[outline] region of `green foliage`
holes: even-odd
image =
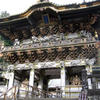
[[[11,44],[12,43],[8,40],[4,40],[4,45],[6,46],[10,46]]]
[[[6,11],[2,11],[0,14],[0,18],[5,18],[10,16],[10,14]],[[4,41],[4,45],[7,46],[9,46],[11,43],[9,40],[5,39],[0,35],[0,41]]]
[[[0,18],[5,18],[10,16],[10,14],[6,11],[2,11],[0,15]]]
[[[0,63],[4,61],[2,60],[4,59],[0,58]]]
[[[0,41],[4,41],[4,45],[6,46],[10,46],[11,45],[11,41],[7,39],[4,39],[1,35],[0,37]]]

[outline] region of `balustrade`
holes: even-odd
[[[66,86],[64,92],[65,90],[65,95],[62,95],[63,91],[62,90],[58,90],[58,89],[52,92],[48,91],[45,91],[40,89],[36,87],[28,86],[30,85],[22,84],[24,85],[28,87],[28,88],[32,88],[32,91],[29,91],[29,89],[25,90],[24,90],[19,86],[15,86],[11,88],[0,96],[0,98],[3,98],[3,100],[12,99],[14,100],[24,98],[28,99],[29,98],[78,98],[81,91],[82,87],[81,85],[73,85],[75,86],[71,85],[68,85]]]
[[[75,98],[79,97],[79,95],[82,89],[82,85],[66,85],[65,90],[66,96],[65,94],[66,98]]]
[[[50,42],[50,41],[45,42],[41,42],[33,43],[35,42],[28,44],[26,44],[22,45],[22,44],[14,46],[6,47],[8,46],[4,47],[1,51],[3,52],[8,51],[23,50],[24,49],[25,50],[26,49],[30,49],[35,48],[33,49],[40,48],[45,48],[49,47],[62,46],[66,46],[64,45],[68,46],[71,45],[82,44],[87,43],[85,44],[94,43],[97,41],[93,38],[80,38],[82,39],[76,38],[78,39],[72,39],[58,40]]]

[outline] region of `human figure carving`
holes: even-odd
[[[72,81],[72,85],[80,85],[80,78],[76,75],[77,76],[73,77]]]

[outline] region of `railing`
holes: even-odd
[[[84,86],[81,91],[79,95],[79,100],[89,100],[87,99],[92,100],[100,100],[100,88],[98,88],[96,84],[94,85],[93,86],[93,82],[91,85]],[[87,87],[89,88],[86,88]]]
[[[80,93],[82,89],[82,85],[66,85],[65,90],[65,98],[78,98]]]
[[[65,46],[75,45],[80,44],[85,44],[94,43],[98,40],[95,40],[95,38],[84,38],[82,39],[71,39],[58,41],[54,41],[50,42],[51,41],[45,42],[40,42],[27,44],[25,45],[26,44],[22,45],[15,46],[5,47],[1,50],[2,52],[11,51],[20,50],[24,49],[24,50],[28,49],[32,49],[45,48],[52,47]]]
[[[81,91],[81,93],[79,95],[79,100],[87,100],[88,96],[87,95],[87,91]]]
[[[22,82],[23,85],[29,87],[25,90],[23,90],[20,86],[19,89],[19,95],[21,96],[20,92],[21,94],[21,92],[25,92],[23,93],[29,97],[33,97],[46,98],[52,98],[57,97],[56,93],[55,96],[53,93],[46,91],[43,90],[39,88],[30,86],[23,83]]]
[[[3,100],[8,100],[8,98],[16,100],[16,94],[17,96],[16,88],[18,87],[15,86],[11,88],[1,95],[0,98],[3,98]]]
[[[36,87],[34,87],[27,85],[23,83],[23,85],[27,86],[28,88],[24,90],[24,89],[21,88],[21,86],[15,86],[8,90],[0,96],[0,98],[2,98],[4,100],[13,99],[14,100],[22,98],[26,99],[24,98],[28,99],[26,98],[34,98],[32,97],[37,98],[58,98],[58,94],[54,94],[50,92],[44,91]],[[59,98],[61,98],[60,96]]]
[[[53,92],[45,91],[36,87],[34,87],[27,85],[23,83],[22,84],[28,88],[26,89],[22,89],[21,86],[15,86],[10,89],[7,91],[5,92],[7,93],[3,93],[0,97],[1,98],[4,100],[13,99],[14,100],[24,98],[28,99],[29,98],[78,98],[81,91],[81,87],[83,86],[79,85],[68,85],[64,88],[66,89],[62,91],[63,90],[57,90]],[[78,94],[76,97],[75,93],[79,93]]]
[[[43,90],[36,87],[34,87],[27,85],[23,83],[22,84],[27,87],[27,89],[23,88],[25,89],[21,88],[21,86],[15,86],[10,89],[5,92],[7,93],[3,93],[0,97],[1,98],[4,100],[13,99],[14,100],[24,98],[28,99],[29,98],[70,98],[68,99],[74,98],[78,98],[80,93],[81,93],[82,86],[80,85],[66,85],[65,89],[64,90],[60,90],[56,89],[58,90],[52,92],[46,91]],[[60,86],[59,88],[61,88]]]

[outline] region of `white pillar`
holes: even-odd
[[[43,78],[41,76],[38,84],[38,88],[42,90],[43,88]]]
[[[61,65],[61,90],[63,91],[62,95],[65,96],[65,91],[66,79],[65,69],[64,62],[62,62]]]
[[[41,75],[40,77],[40,81],[39,79],[38,87],[39,91],[43,90],[43,79]],[[42,94],[41,96],[41,91],[39,94],[39,98],[41,98]]]
[[[88,88],[91,89],[92,89],[92,85],[91,78],[89,78],[87,79],[88,83]],[[86,67],[87,73],[87,75],[91,75],[91,69],[88,67]]]
[[[9,78],[8,89],[12,88],[14,83],[14,72],[10,72],[9,74]]]
[[[91,78],[88,78],[88,88],[91,89],[92,89]]]
[[[34,85],[34,77],[35,73],[34,75],[34,69],[33,69],[31,70],[30,71],[29,83],[29,86],[32,86],[33,88]],[[32,88],[30,87],[29,87],[29,91],[32,91]]]

